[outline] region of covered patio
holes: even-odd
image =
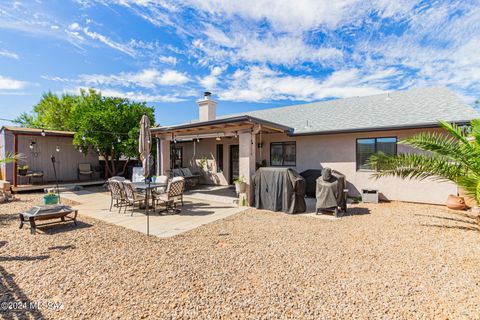
[[[221,119],[216,119],[194,123],[165,127],[151,128],[152,135],[157,138],[157,175],[173,176],[173,169],[188,168],[193,172],[199,174],[200,185],[208,185],[225,186],[232,185],[235,180],[240,177],[246,184],[246,195],[248,203],[251,203],[251,177],[255,172],[258,165],[265,161],[263,149],[263,136],[273,134],[287,134],[291,128],[249,116],[240,116]]]

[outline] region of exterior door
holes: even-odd
[[[233,181],[239,177],[239,145],[231,145],[230,148],[230,184],[233,184]]]

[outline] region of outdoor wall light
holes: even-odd
[[[60,152],[60,147],[58,144],[56,147],[56,152]]]
[[[29,146],[29,147],[32,151],[34,149],[34,145],[37,143],[35,141],[31,141],[30,145]]]
[[[220,137],[216,137],[216,141],[221,141],[221,138]]]
[[[41,134],[41,136],[45,136],[46,134],[44,130],[45,129],[42,129]]]

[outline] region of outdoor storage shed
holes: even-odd
[[[51,158],[53,155],[56,159],[56,169],[59,182],[72,182],[78,180],[78,170],[80,164],[89,164],[92,169],[99,166],[99,162],[98,155],[92,152],[85,154],[80,153],[73,145],[74,132],[47,130],[10,126],[5,126],[0,131],[0,155],[4,156],[8,153],[16,153],[22,155],[17,164],[12,163],[0,165],[1,178],[10,182],[15,187],[18,185],[26,185],[34,182],[38,184],[53,182],[55,179]],[[17,174],[17,167],[28,166],[28,170],[34,172],[41,172],[42,176],[42,180],[31,181]]]
[[[305,194],[305,179],[299,175],[296,171],[290,168],[277,168],[267,167],[258,169],[254,176],[254,199],[255,207],[259,209],[265,209],[273,211],[282,211],[288,213],[301,213],[306,211]]]

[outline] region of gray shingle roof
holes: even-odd
[[[293,134],[306,134],[316,132],[354,131],[356,130],[409,127],[432,125],[438,124],[439,119],[451,122],[462,122],[471,120],[480,116],[474,109],[465,103],[453,92],[446,88],[419,88],[414,89],[370,96],[349,98],[298,105],[253,111],[244,113],[251,116],[284,125],[294,129]]]
[[[446,88],[435,87],[433,88],[419,88],[376,95],[360,97],[356,97],[289,106],[266,109],[217,117],[216,122],[242,116],[249,116],[291,128],[291,133],[295,135],[304,134],[358,131],[369,131],[398,128],[430,127],[437,126],[439,120],[459,123],[466,122],[476,118],[480,118],[480,114],[464,102],[457,94]],[[169,129],[189,125],[181,124],[176,126],[161,127],[156,130]],[[197,126],[203,124],[197,120],[189,123]]]

